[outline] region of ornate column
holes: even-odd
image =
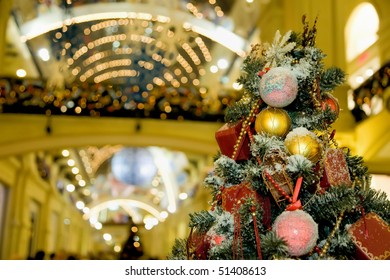
[[[21,241],[22,237],[29,230],[25,215],[27,206],[25,202],[26,191],[26,187],[29,174],[29,160],[27,156],[23,156],[18,159],[20,159],[20,168],[18,172],[19,175],[16,180],[9,197],[9,203],[13,206],[9,208],[10,210],[10,217],[8,225],[9,227],[8,236],[8,243],[6,255],[10,258],[26,258],[27,248],[26,248],[20,244],[26,245]]]
[[[2,65],[5,50],[6,42],[6,33],[9,16],[11,12],[13,1],[11,0],[0,0],[0,65]]]

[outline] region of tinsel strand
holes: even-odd
[[[321,253],[320,251],[319,257],[323,257],[327,252],[327,251],[329,248],[330,244],[330,240],[332,239],[336,232],[339,228],[344,215],[344,211],[342,211],[337,219],[336,223],[332,231],[328,237],[326,241],[326,242],[322,248]]]
[[[258,109],[261,103],[261,101],[257,102],[256,102],[252,108],[249,114],[243,122],[242,125],[241,130],[236,143],[235,144],[233,148],[233,152],[232,157],[234,159],[236,159],[241,145],[242,145],[244,141],[243,140],[245,136],[249,130],[248,128],[249,128],[252,122],[253,122],[258,111]]]

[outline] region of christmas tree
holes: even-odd
[[[278,30],[271,44],[264,43],[253,45],[251,51],[243,61],[242,74],[237,80],[243,87],[242,98],[228,108],[225,115],[225,124],[215,133],[220,152],[214,157],[214,169],[203,181],[212,194],[210,209],[190,214],[190,233],[187,239],[176,239],[168,259],[217,259],[221,260],[242,259],[390,259],[390,202],[384,193],[370,188],[370,175],[361,157],[352,154],[347,148],[339,147],[332,125],[338,117],[340,108],[337,100],[332,94],[335,88],[345,82],[345,73],[337,67],[325,68],[323,61],[325,55],[316,45],[316,20],[311,27],[303,16],[303,29],[300,33],[290,31],[282,35]]]

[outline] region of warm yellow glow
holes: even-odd
[[[106,80],[113,78],[122,77],[134,77],[138,75],[139,73],[138,71],[130,69],[131,70],[126,70],[122,69],[122,70],[107,72],[108,73],[104,73],[95,77],[94,80],[95,83],[99,83]],[[80,78],[81,80],[81,77]]]
[[[45,48],[41,48],[40,50],[39,48],[38,55],[43,61],[47,61],[51,58],[50,57],[49,51]]]
[[[161,218],[166,219],[168,216],[169,215],[167,211],[162,211],[160,214]]]
[[[66,190],[69,192],[73,192],[75,190],[75,186],[73,184],[69,184],[66,186]]]
[[[177,207],[176,202],[176,198],[178,186],[176,180],[173,175],[169,162],[166,156],[162,150],[158,148],[151,148],[150,150],[153,155],[155,164],[161,174],[161,177],[165,187],[165,192],[167,196],[168,202],[168,208],[167,206],[168,211],[172,213],[175,212]],[[160,213],[158,218],[161,219]]]
[[[105,233],[103,234],[103,238],[105,241],[109,241],[113,239],[112,238],[111,234],[107,233]]]
[[[19,69],[16,71],[16,75],[19,77],[21,77],[21,78],[26,76],[27,74],[27,72],[23,69]]]
[[[134,222],[138,223],[143,220],[137,210],[136,212],[133,207],[138,208],[145,210],[160,221],[163,220],[158,209],[151,205],[141,201],[132,199],[116,199],[112,200],[105,201],[93,206],[90,206],[90,212],[84,215],[86,219],[90,219],[97,220],[98,215],[102,210],[107,209],[114,203],[116,203],[125,211],[131,216]]]
[[[184,57],[183,57],[179,54],[178,53],[177,58],[176,58],[180,65],[184,68],[187,73],[192,73],[193,71],[193,69]]]
[[[81,210],[85,207],[85,203],[84,202],[80,200],[81,201],[77,201],[76,204],[76,208]]]
[[[132,60],[130,59],[115,59],[117,60],[112,60],[102,63],[96,65],[93,69],[89,69],[84,73],[83,74],[83,78],[84,76],[86,80],[87,79],[99,72],[104,71],[110,68],[121,67],[127,67],[131,65],[132,64]]]
[[[91,50],[97,47],[102,45],[119,41],[125,41],[128,35],[124,34],[117,34],[115,35],[110,35],[103,37],[97,39],[93,41],[88,43],[88,46],[83,46],[77,50],[73,56],[73,59],[76,60],[78,59],[85,54],[91,49]],[[153,41],[153,39],[149,37],[145,36],[138,35],[132,34],[130,38],[134,41],[140,41],[145,43],[149,43]]]
[[[102,228],[102,224],[100,222],[96,222],[94,225],[95,229],[97,230],[101,230]]]
[[[179,195],[179,199],[182,200],[184,200],[188,198],[188,194],[186,193],[180,193]]]
[[[210,72],[213,73],[217,73],[218,71],[218,67],[215,65],[211,65],[210,68]]]
[[[346,52],[348,62],[352,60],[363,52],[374,43],[377,41],[378,37],[377,33],[379,28],[379,18],[377,13],[373,5],[367,2],[365,2],[357,6],[351,15],[346,25],[345,30]]]
[[[232,85],[235,90],[239,90],[242,89],[242,85],[236,82],[234,82],[233,85]]]
[[[76,7],[72,10],[77,16],[67,19],[67,24],[76,24],[94,21],[105,21],[105,24],[113,26],[116,24],[121,25],[125,25],[127,21],[134,20],[142,20],[161,23],[168,23],[172,21],[168,15],[161,15],[157,8],[151,6],[150,9],[155,14],[142,12],[122,12],[125,10],[135,10],[140,9],[139,5],[128,3],[114,3],[117,5],[110,5],[109,3],[99,4],[93,4],[93,10],[84,6]],[[244,49],[246,43],[244,39],[228,30],[223,27],[216,26],[212,23],[202,19],[202,15],[193,4],[188,4],[187,8],[194,14],[196,18],[183,12],[177,12],[177,18],[182,22],[185,30],[191,30],[204,36],[224,46],[242,57],[246,56]],[[25,42],[48,32],[67,27],[64,25],[63,14],[57,10],[54,14],[50,13],[44,14],[33,20],[27,22],[21,26],[22,35],[21,40]],[[222,10],[218,9],[218,16],[223,16]],[[57,40],[62,36],[61,32],[57,32]],[[92,30],[88,29],[83,32],[88,35]],[[93,29],[103,28],[103,26],[97,25]],[[110,6],[111,12],[107,12],[107,6]]]
[[[71,153],[67,150],[62,150],[62,154],[64,157],[68,157],[70,154]]]
[[[195,52],[192,48],[188,43],[184,43],[183,42],[182,47],[187,53],[190,57],[194,63],[196,65],[200,65],[201,63],[200,59],[199,58]]]
[[[90,196],[91,195],[91,191],[89,189],[85,189],[84,188],[83,193],[85,196]]]
[[[131,231],[134,233],[138,232],[138,227],[134,226],[131,228]]]
[[[209,62],[213,59],[212,58],[211,54],[201,37],[197,37],[195,40],[195,41],[200,49],[206,61]]]

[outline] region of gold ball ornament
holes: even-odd
[[[268,107],[263,110],[256,116],[255,125],[255,129],[257,133],[265,132],[270,135],[276,136],[283,137],[288,133],[291,127],[291,121],[290,117],[286,111],[282,109],[272,107]]]
[[[302,155],[315,164],[321,158],[322,154],[322,149],[320,141],[316,135],[312,132],[303,127],[298,127],[289,132],[286,137],[284,143],[289,152],[294,155]]]

